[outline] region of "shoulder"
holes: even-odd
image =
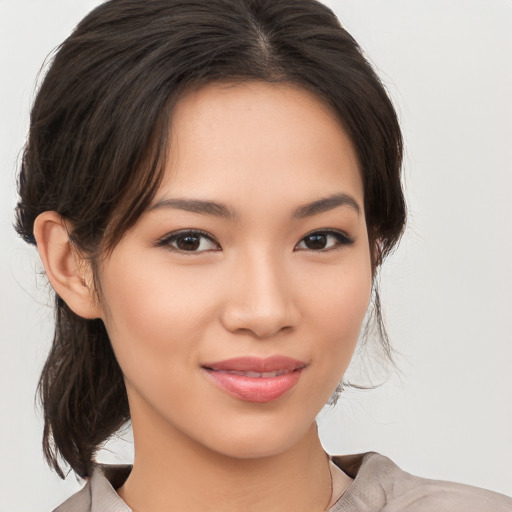
[[[110,512],[131,512],[131,510],[121,499],[114,490],[122,485],[131,471],[131,466],[125,465],[98,465],[82,489],[56,508],[53,512],[105,512],[106,509]]]
[[[402,470],[388,458],[376,453],[336,457],[332,458],[337,465],[354,479],[346,494],[338,503],[338,508],[332,508],[333,512],[342,512],[355,510],[393,512],[512,512],[512,499],[501,494],[467,485],[437,480],[426,479],[412,475]]]
[[[87,481],[86,485],[78,492],[69,498],[55,509],[54,508],[53,512],[91,512],[91,490],[90,483],[91,482]]]

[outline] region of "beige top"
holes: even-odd
[[[332,457],[335,464],[354,480],[347,490],[328,512],[512,512],[512,499],[503,495],[482,489],[461,484],[420,478],[404,472],[389,459],[376,453]],[[132,466],[98,466],[84,488],[58,507],[54,512],[133,512],[114,490],[123,484],[130,472]]]

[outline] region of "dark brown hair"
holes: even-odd
[[[17,232],[32,244],[34,219],[43,211],[57,211],[73,227],[70,236],[77,249],[94,261],[113,248],[149,205],[160,183],[173,107],[185,90],[212,82],[254,80],[291,83],[307,89],[326,101],[337,115],[355,146],[363,176],[366,216],[370,241],[375,250],[377,267],[399,239],[405,223],[405,207],[400,180],[402,140],[396,114],[383,86],[352,37],[342,28],[334,14],[326,6],[314,0],[109,0],[90,13],[59,48],[41,85],[31,112],[30,130],[19,177],[19,201],[17,211]],[[55,339],[41,376],[39,388],[45,419],[43,446],[47,460],[62,477],[60,457],[64,459],[79,476],[90,476],[94,455],[99,446],[130,418],[123,378],[102,321],[78,318],[57,295]],[[377,302],[377,321],[385,348],[389,349]]]

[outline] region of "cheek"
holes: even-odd
[[[351,265],[347,264],[335,272],[330,269],[317,270],[315,278],[316,285],[310,292],[308,298],[312,309],[322,325],[337,329],[341,332],[351,332],[359,329],[367,309],[370,297],[372,282],[370,260],[363,256],[360,261],[356,261]]]
[[[155,373],[160,368],[165,374],[171,370],[176,371],[177,361],[182,363],[193,356],[191,349],[200,325],[204,324],[211,311],[209,296],[197,288],[201,279],[192,279],[189,272],[171,272],[168,265],[159,265],[158,261],[148,261],[143,264],[139,261],[124,261],[120,265],[111,264],[102,278],[104,321],[115,352],[123,371],[128,378],[134,370],[138,374],[156,377]],[[134,271],[130,273],[121,272],[115,269],[129,268]]]
[[[360,259],[355,260],[353,265],[347,265],[335,272],[330,269],[325,269],[325,276],[317,272],[316,281],[318,286],[313,287],[307,297],[309,305],[307,309],[310,322],[311,334],[316,333],[317,346],[324,369],[334,374],[334,380],[339,379],[347,367],[355,348],[370,299],[372,283],[370,259],[362,254]]]

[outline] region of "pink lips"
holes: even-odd
[[[295,386],[299,379],[306,363],[284,356],[273,356],[268,358],[246,357],[240,357],[201,365],[207,375],[223,390],[238,398],[252,402],[269,402],[278,398]]]

